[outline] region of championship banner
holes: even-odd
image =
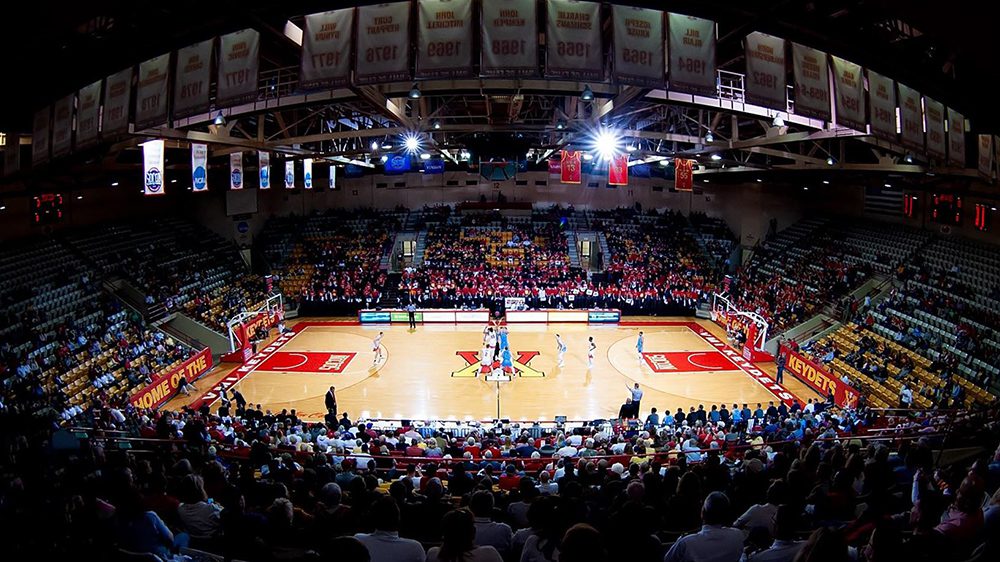
[[[581,152],[577,151],[561,150],[560,155],[560,179],[561,183],[572,184],[580,184],[582,179]]]
[[[793,61],[795,112],[796,114],[825,121],[831,121],[829,70],[828,56],[824,52],[792,42]]]
[[[601,36],[600,3],[571,0],[548,0],[547,5],[546,60],[546,75],[550,77],[577,80],[602,80],[603,58]]]
[[[167,53],[141,63],[139,67],[139,76],[135,104],[135,130],[137,131],[165,124],[167,120],[167,107],[170,53]]]
[[[994,155],[993,146],[993,139],[992,135],[984,134],[978,135],[978,170],[981,176],[987,179],[992,178],[993,162]]]
[[[416,65],[416,77],[423,78],[464,77],[472,75],[472,0],[418,0],[418,47]]]
[[[293,160],[286,160],[285,164],[284,185],[286,189],[294,189],[295,185],[295,169]]]
[[[868,69],[870,116],[872,133],[877,137],[890,142],[897,142],[897,135],[896,111],[897,105],[895,85],[893,80]]]
[[[151,140],[142,144],[144,165],[143,178],[144,194],[148,196],[151,195],[164,195],[164,179],[163,174],[165,157],[164,152],[165,148],[163,140]]]
[[[51,106],[47,106],[37,111],[34,116],[32,134],[32,162],[34,166],[45,162],[49,159],[50,137]]]
[[[669,89],[684,93],[714,97],[717,95],[716,57],[716,25],[714,21],[672,13],[668,17],[668,55]]]
[[[398,3],[364,6],[358,7],[357,42],[355,80],[356,84],[363,84],[409,80],[409,47],[410,43],[409,30],[410,2],[396,2]]]
[[[624,6],[612,5],[614,62],[614,80],[621,84],[629,84],[650,87],[664,87],[665,65],[663,50],[663,11]]]
[[[252,101],[257,99],[259,64],[260,35],[258,31],[249,28],[221,36],[217,81],[216,106],[226,106]]]
[[[200,143],[191,143],[192,172],[192,192],[208,192],[207,179],[207,168],[208,148],[206,144]]]
[[[259,189],[265,190],[270,188],[270,179],[269,152],[258,151],[259,167]]]
[[[231,190],[239,190],[243,189],[243,152],[235,152],[230,154],[230,186]]]
[[[84,148],[96,142],[100,118],[99,112],[102,81],[99,80],[79,90],[78,95],[77,122],[77,129],[75,143],[76,148]]]
[[[693,169],[694,161],[689,159],[677,158],[674,160],[675,166],[675,191],[685,191],[689,192],[693,191]]]
[[[866,111],[864,97],[864,86],[861,66],[832,55],[834,73],[836,120],[837,124],[862,132],[867,132]]]
[[[313,160],[310,158],[303,159],[304,189],[313,189],[313,181],[312,168]]]
[[[785,370],[814,390],[825,397],[833,394],[835,404],[840,407],[851,409],[858,407],[860,395],[858,391],[827,371],[827,369],[785,346],[781,346],[779,353],[786,356]]]
[[[784,39],[759,32],[753,32],[746,36],[745,43],[746,64],[745,99],[749,103],[783,111],[787,111],[787,86],[786,43]]]
[[[613,155],[609,161],[608,172],[608,185],[620,186],[624,186],[628,185],[628,165],[629,155],[625,153]]]
[[[340,87],[348,84],[350,77],[350,62],[352,31],[355,9],[345,8],[305,16],[300,72],[299,88],[303,90]]]
[[[948,124],[948,159],[949,163],[955,166],[964,168],[966,163],[965,144],[965,121],[964,116],[951,108],[947,108]]]
[[[131,105],[131,94],[132,68],[128,68],[108,77],[105,83],[103,102],[103,113],[101,121],[101,132],[104,137],[128,131],[129,115],[129,109]]]
[[[945,158],[946,146],[944,124],[945,116],[944,105],[924,95],[924,107],[926,119],[927,147],[927,151],[930,156],[943,160]]]
[[[924,134],[924,123],[920,92],[898,83],[901,136],[901,143],[907,147],[921,152],[925,149]]]
[[[496,77],[525,77],[536,76],[538,72],[537,53],[537,12],[535,0],[491,0],[481,3],[482,46],[481,51],[481,75]]]
[[[337,179],[336,165],[330,162],[329,171],[329,189],[334,190],[338,189],[336,178]]]
[[[129,399],[130,403],[136,408],[157,408],[172,398],[179,388],[179,381],[182,376],[190,383],[195,381],[212,367],[212,356],[210,348],[205,348],[182,364],[158,377],[149,385],[132,395]]]
[[[209,85],[211,74],[211,64],[214,39],[209,39],[178,50],[175,71],[175,82],[173,102],[173,115],[175,119],[184,117],[209,110]]]
[[[52,157],[59,157],[68,154],[71,148],[72,136],[74,94],[70,94],[57,100],[53,107],[52,136],[51,145],[52,153]]]

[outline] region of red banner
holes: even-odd
[[[549,175],[554,176],[561,176],[561,161],[556,159],[548,159],[548,171]]]
[[[571,184],[580,184],[582,175],[581,160],[581,151],[574,151],[562,150],[560,162],[561,182]]]
[[[130,397],[130,402],[137,408],[157,408],[171,398],[178,389],[178,381],[182,375],[190,382],[195,380],[209,370],[212,366],[212,357],[210,348],[205,348],[179,366],[161,375],[150,384]]]
[[[628,165],[629,155],[626,153],[612,156],[609,165],[608,185],[628,185]]]
[[[787,358],[785,370],[791,373],[799,380],[825,397],[833,393],[835,402],[839,407],[852,408],[857,407],[860,395],[856,389],[844,383],[820,365],[783,345],[779,353]]]
[[[694,161],[687,159],[677,158],[675,161],[675,189],[678,191],[693,191],[693,167]]]

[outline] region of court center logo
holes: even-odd
[[[492,369],[492,367],[482,366],[478,351],[456,351],[456,355],[462,358],[465,362],[466,366],[458,370],[451,373],[451,377],[467,378],[476,377],[479,373],[488,374]],[[541,353],[537,351],[519,351],[512,359],[512,366],[514,373],[521,377],[530,378],[540,378],[545,376],[544,372],[530,366],[530,362]]]

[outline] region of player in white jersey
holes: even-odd
[[[567,350],[567,346],[561,338],[560,334],[555,334],[557,349],[557,367],[564,367],[564,356]]]
[[[380,331],[378,335],[373,340],[373,352],[375,355],[373,360],[373,364],[377,363],[383,356],[381,343],[384,333]]]
[[[594,364],[594,360],[596,348],[596,345],[593,337],[589,337],[588,360],[588,369],[593,368]]]

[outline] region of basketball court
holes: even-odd
[[[175,409],[200,400],[215,401],[219,384],[236,385],[249,402],[271,410],[296,409],[300,418],[319,421],[325,413],[324,396],[331,385],[336,387],[339,412],[347,412],[351,418],[454,420],[551,420],[560,415],[574,421],[615,417],[628,394],[627,388],[638,382],[644,393],[641,410],[644,417],[652,406],[661,410],[702,405],[778,401],[780,397],[816,397],[796,381],[777,386],[766,371],[748,362],[721,341],[722,329],[706,321],[692,319],[675,321],[627,322],[617,325],[556,324],[509,324],[509,341],[514,367],[510,382],[492,382],[479,370],[484,326],[473,324],[427,324],[410,331],[405,325],[363,326],[354,322],[300,321],[292,326],[293,332],[274,339],[244,366],[218,368],[198,384],[202,396],[178,397],[167,405]],[[558,332],[567,346],[563,367],[558,366],[555,336]],[[587,338],[593,336],[597,347],[593,367],[588,369]],[[378,358],[373,351],[373,338],[384,331]],[[646,337],[641,356],[635,346],[640,329]]]

